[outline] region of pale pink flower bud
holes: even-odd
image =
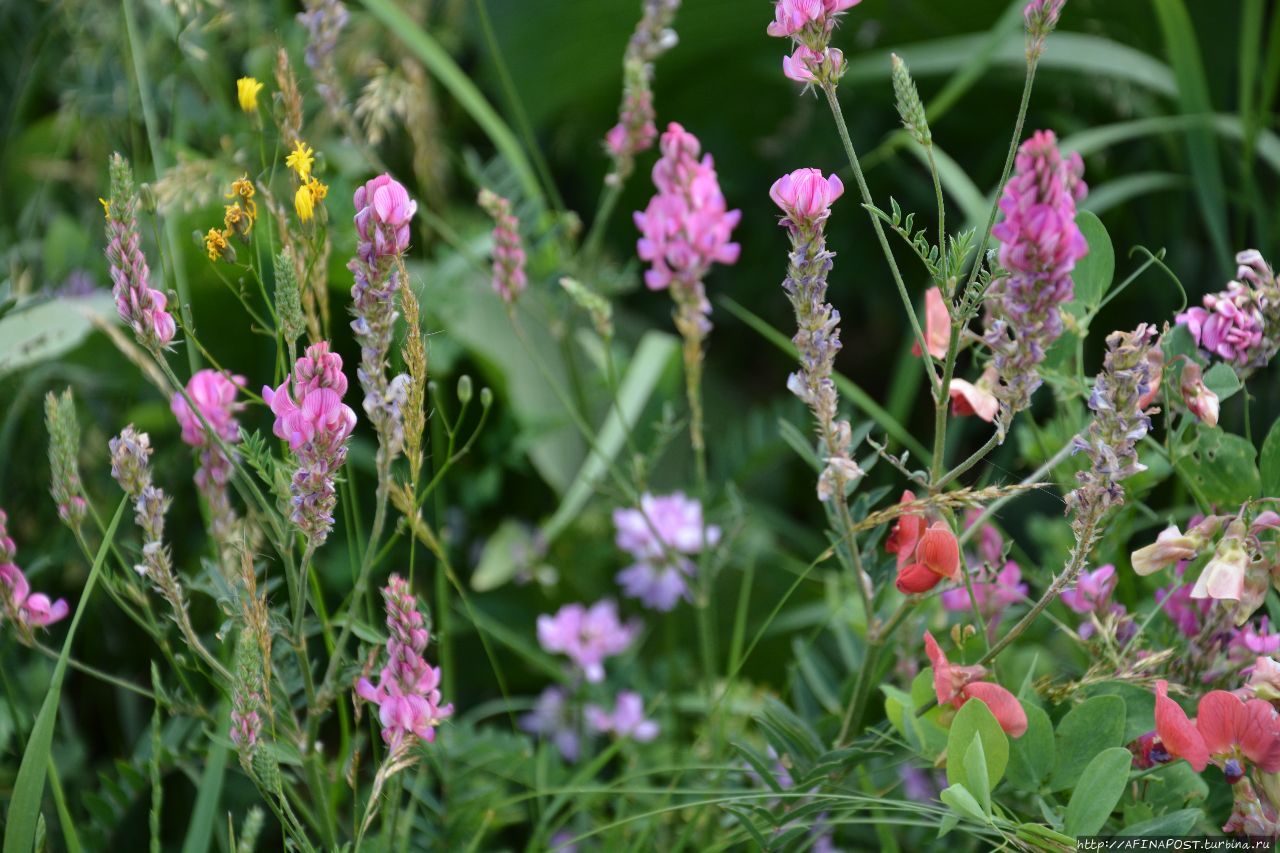
[[[1183,367],[1180,383],[1183,400],[1189,411],[1209,427],[1217,426],[1219,414],[1219,397],[1205,385],[1199,365],[1189,360]]]
[[[1197,580],[1191,594],[1194,599],[1212,598],[1216,600],[1228,600],[1239,601],[1244,593],[1245,577],[1250,561],[1248,552],[1243,541],[1244,526],[1238,519],[1231,524],[1208,563]]]
[[[411,199],[405,187],[389,175],[384,173],[356,190],[354,195],[355,223],[361,242],[359,255],[366,260],[379,256],[403,254],[408,248],[410,237],[409,222],[416,211],[416,202]]]
[[[1194,559],[1203,543],[1196,537],[1182,533],[1177,525],[1171,525],[1159,534],[1155,542],[1133,552],[1131,556],[1132,567],[1137,574],[1145,576],[1181,561]]]

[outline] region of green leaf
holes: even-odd
[[[30,853],[35,841],[37,826],[41,819],[40,809],[51,751],[53,733],[63,683],[75,634],[97,581],[103,564],[113,542],[116,529],[128,503],[128,499],[122,499],[106,531],[86,581],[53,672],[51,681],[28,741],[13,785],[4,837],[4,853]]]
[[[1023,706],[1028,720],[1028,730],[1020,737],[1013,740],[1010,747],[1010,757],[1008,776],[1012,786],[1027,792],[1037,792],[1054,766],[1055,752],[1053,725],[1047,713],[1036,705],[1024,702]]]
[[[1183,809],[1193,800],[1204,800],[1209,795],[1209,787],[1202,775],[1194,771],[1187,762],[1177,761],[1156,769],[1146,776],[1146,785],[1145,800],[1155,811]]]
[[[1066,714],[1058,725],[1055,737],[1055,762],[1049,790],[1059,791],[1075,786],[1086,766],[1104,749],[1122,746],[1125,727],[1126,711],[1124,700],[1116,696],[1100,696],[1089,699]]]
[[[1270,430],[1263,444],[1260,461],[1260,470],[1262,493],[1267,495],[1280,496],[1280,420],[1277,420]]]
[[[1187,836],[1204,815],[1201,809],[1191,808],[1173,812],[1126,826],[1123,833],[1126,836],[1150,837],[1155,836]]]
[[[114,323],[116,315],[114,300],[109,292],[85,297],[61,297],[43,301],[31,301],[12,310],[0,320],[0,377],[23,367],[59,356],[80,344],[93,328],[93,315]]]
[[[1207,502],[1221,506],[1237,505],[1261,496],[1261,478],[1255,460],[1256,450],[1251,442],[1244,437],[1228,433],[1218,427],[1208,428],[1201,426],[1189,453],[1182,453],[1175,464],[1179,474],[1189,485],[1197,495]]]
[[[1086,210],[1077,213],[1076,222],[1088,245],[1088,252],[1076,265],[1073,275],[1076,300],[1092,310],[1099,305],[1112,283],[1115,269],[1115,254],[1111,239],[1097,215]]]
[[[947,777],[950,784],[961,784],[971,789],[975,787],[964,765],[964,759],[972,742],[980,737],[982,741],[989,788],[994,788],[1003,777],[1009,758],[1009,746],[1007,737],[985,703],[980,701],[969,701],[962,706],[952,722],[947,745]]]
[[[987,823],[987,818],[978,802],[963,784],[956,783],[941,791],[940,799],[960,815],[979,823]]]
[[[1132,753],[1122,747],[1112,747],[1104,750],[1096,755],[1085,768],[1076,785],[1067,807],[1064,825],[1065,833],[1074,837],[1096,834],[1105,824],[1122,796],[1126,787],[1133,758]]]
[[[522,566],[521,555],[533,553],[533,539],[525,525],[514,519],[505,519],[484,545],[479,562],[471,578],[471,586],[478,592],[483,592],[499,587],[512,579]]]
[[[1145,689],[1129,682],[1117,681],[1110,681],[1092,686],[1085,691],[1086,697],[1108,695],[1113,695],[1122,699],[1126,706],[1125,729],[1122,743],[1128,743],[1155,728],[1154,714],[1155,698],[1150,689]]]
[[[635,425],[665,371],[679,349],[676,340],[671,334],[648,330],[641,338],[618,389],[617,405],[609,407],[604,423],[598,433],[593,447],[566,493],[554,516],[543,526],[542,533],[548,543],[554,540],[581,512],[624,443],[627,434]]]
[[[963,764],[968,781],[966,787],[974,795],[982,809],[984,815],[989,818],[991,811],[990,795],[991,789],[987,773],[986,759],[981,737],[974,737],[964,755]]]
[[[1242,384],[1234,368],[1224,362],[1218,362],[1203,374],[1203,382],[1211,391],[1217,395],[1220,401],[1224,401],[1232,396],[1241,389]]]

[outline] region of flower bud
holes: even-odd
[[[821,171],[815,167],[796,170],[779,178],[770,188],[770,198],[783,210],[791,224],[803,229],[824,221],[829,216],[831,204],[842,195],[844,190],[843,184],[835,174],[824,178]]]
[[[1180,561],[1194,559],[1203,543],[1193,536],[1182,534],[1177,525],[1171,525],[1159,534],[1155,542],[1133,552],[1131,556],[1132,567],[1137,574],[1145,576]]]
[[[1205,385],[1200,366],[1189,360],[1183,367],[1180,383],[1183,400],[1190,412],[1209,427],[1217,426],[1219,414],[1219,397]]]
[[[892,69],[891,73],[897,109],[905,128],[916,142],[924,146],[930,146],[932,141],[925,110],[920,98],[915,84],[904,61],[896,54],[891,54]]]
[[[457,396],[460,403],[464,405],[468,404],[471,400],[473,396],[473,384],[470,376],[465,374],[459,378],[457,386]]]
[[[1244,543],[1245,528],[1244,523],[1237,519],[1231,523],[1226,533],[1220,541],[1211,559],[1196,582],[1191,593],[1192,599],[1241,600],[1244,590],[1246,573],[1251,559]]]

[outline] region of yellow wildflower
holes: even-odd
[[[247,242],[254,223],[252,217],[237,203],[225,206],[224,225],[227,233],[234,233]]]
[[[235,252],[228,242],[227,237],[230,232],[219,231],[215,228],[210,228],[205,238],[205,246],[210,260],[215,262],[221,258],[229,262],[235,262]]]
[[[324,184],[313,176],[307,183],[307,187],[311,194],[314,202],[318,203],[327,197],[328,186]]]
[[[110,221],[110,205],[109,201],[99,196],[98,200],[102,206],[104,210],[104,216],[107,221]]]
[[[307,182],[311,176],[311,169],[314,162],[314,150],[301,140],[295,140],[294,149],[286,159],[286,166],[295,171],[300,181]]]
[[[308,184],[301,184],[295,195],[294,203],[299,219],[303,222],[307,222],[313,217],[314,213],[315,200]]]
[[[254,186],[246,174],[232,183],[230,193],[226,194],[225,198],[238,198],[249,220],[250,227],[256,222],[257,214],[256,203],[253,199],[256,191]]]
[[[245,113],[256,114],[258,110],[258,94],[263,87],[262,83],[251,77],[246,77],[237,79],[237,94],[240,107]]]

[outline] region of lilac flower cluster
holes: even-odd
[[[441,674],[438,667],[431,667],[422,655],[430,639],[418,603],[407,582],[398,575],[392,575],[382,592],[387,613],[386,624],[390,633],[386,645],[388,661],[382,669],[376,686],[364,677],[357,683],[357,695],[378,706],[384,741],[395,750],[412,736],[430,743],[434,740],[436,726],[453,714],[453,704],[442,705],[439,689]]]
[[[990,348],[999,377],[995,393],[1003,408],[1002,428],[1007,428],[1007,418],[1029,406],[1031,395],[1042,384],[1037,369],[1050,345],[1060,337],[1063,328],[1058,308],[1074,296],[1071,274],[1076,262],[1088,252],[1088,246],[1075,222],[1076,203],[1086,195],[1082,161],[1078,154],[1063,158],[1052,131],[1038,131],[1019,148],[1013,173],[998,204],[1004,217],[991,231],[1001,243],[998,260],[1006,273],[993,281],[986,298],[987,313],[985,341]]]
[[[0,616],[6,617],[17,625],[20,631],[27,636],[32,628],[48,626],[66,617],[70,607],[64,598],[53,601],[45,593],[32,593],[24,572],[16,563],[16,546],[13,539],[8,536],[6,513],[0,508]]]
[[[1280,348],[1280,283],[1267,263],[1256,250],[1248,250],[1237,254],[1237,279],[1229,282],[1226,290],[1203,297],[1202,306],[1193,307],[1177,315],[1176,322],[1186,327],[1202,350],[1248,372],[1267,364]]]
[[[291,481],[293,509],[292,520],[314,545],[324,542],[333,524],[333,512],[337,502],[333,478],[345,461],[347,452],[346,443],[356,423],[355,413],[341,401],[349,385],[342,371],[342,361],[339,355],[330,351],[328,342],[322,341],[311,345],[295,364],[293,372],[277,389],[263,388],[263,397],[275,415],[273,431],[278,438],[287,441],[300,464]]]
[[[597,683],[604,679],[604,659],[624,653],[640,631],[640,625],[636,622],[623,623],[619,618],[615,602],[606,598],[589,607],[578,603],[566,604],[554,615],[540,615],[537,620],[537,634],[540,645],[548,652],[564,654],[582,671],[587,681]]]
[[[670,289],[677,305],[677,326],[686,339],[701,340],[710,330],[710,305],[706,298],[703,281],[713,263],[734,264],[740,255],[740,246],[731,241],[731,233],[741,219],[741,210],[727,210],[711,154],[702,155],[699,140],[673,121],[661,138],[662,157],[653,168],[652,177],[657,190],[644,212],[635,212],[634,221],[642,235],[637,244],[638,256],[652,265],[645,275],[645,283],[652,290]]]
[[[223,444],[232,445],[239,441],[239,425],[235,415],[245,405],[236,401],[237,390],[245,385],[245,377],[205,368],[195,373],[188,382],[185,395],[176,391],[171,400],[171,410],[179,422],[182,441],[199,451],[199,464],[195,479],[198,488],[209,505],[214,539],[225,543],[232,532],[237,517],[231,506],[227,487],[233,470],[234,459],[228,457],[218,442],[210,438],[201,419],[208,424]],[[194,403],[199,414],[190,407],[187,397]]]
[[[167,299],[164,293],[149,286],[150,274],[149,267],[140,246],[140,235],[136,215],[138,200],[128,162],[117,153],[112,156],[109,169],[111,190],[110,201],[104,201],[108,243],[106,251],[118,314],[130,326],[141,343],[154,351],[167,346],[176,334],[176,324],[166,309]]]
[[[526,256],[519,230],[519,221],[512,211],[511,201],[484,188],[479,194],[478,203],[494,221],[493,240],[493,265],[492,286],[505,303],[512,304],[528,285],[525,268]]]
[[[838,49],[829,47],[832,34],[843,13],[858,4],[861,0],[775,0],[775,20],[766,27],[769,36],[792,39],[794,52],[783,59],[784,74],[790,79],[809,84],[833,86],[845,72],[844,54]]]
[[[304,12],[298,13],[297,19],[307,29],[308,37],[304,55],[305,63],[315,76],[317,91],[331,112],[335,114],[342,109],[344,97],[333,59],[340,35],[349,20],[349,12],[341,0],[304,0]]]
[[[1136,445],[1150,429],[1150,419],[1142,403],[1150,388],[1151,368],[1148,355],[1156,335],[1155,328],[1142,323],[1132,332],[1114,332],[1107,337],[1107,350],[1103,369],[1096,378],[1088,404],[1094,415],[1086,432],[1074,440],[1074,451],[1086,451],[1090,459],[1090,466],[1076,475],[1080,485],[1066,497],[1067,509],[1074,514],[1073,524],[1078,535],[1091,518],[1095,523],[1106,510],[1123,502],[1124,491],[1119,482],[1146,469],[1138,460]]]
[[[643,14],[629,41],[623,64],[624,85],[618,123],[606,133],[604,144],[614,166],[605,181],[612,186],[620,185],[633,171],[635,155],[652,147],[657,138],[652,88],[653,64],[659,56],[675,45],[677,39],[674,31],[670,28],[681,0],[643,0]]]
[[[1111,600],[1118,581],[1115,566],[1107,563],[1093,571],[1085,571],[1078,576],[1075,586],[1061,592],[1060,599],[1073,612],[1090,618],[1082,623],[1079,629],[1079,636],[1086,640],[1093,636],[1102,620],[1107,620],[1108,630],[1121,643],[1127,642],[1136,633],[1137,627],[1129,617],[1127,610],[1123,604]]]
[[[351,325],[361,349],[361,363],[356,374],[365,393],[363,407],[380,438],[379,456],[384,467],[402,451],[404,440],[403,411],[407,401],[410,379],[406,373],[387,380],[387,364],[397,312],[395,302],[404,272],[402,258],[409,246],[411,221],[417,206],[403,186],[385,173],[357,189],[354,195],[355,223],[359,238],[357,256],[347,264],[355,279],[352,294],[354,320]]]
[[[616,579],[626,596],[638,599],[646,606],[659,611],[671,611],[681,599],[690,600],[688,579],[694,575],[696,566],[688,557],[718,543],[721,533],[718,527],[704,524],[701,504],[679,492],[666,496],[642,495],[639,508],[616,509],[613,514],[617,546],[631,555],[636,562],[617,574]]]
[[[1022,578],[1020,567],[1016,562],[1004,559],[1004,539],[992,524],[984,524],[978,533],[976,553],[968,555],[971,566],[975,559],[980,563],[979,568],[970,570],[972,579],[973,599],[965,585],[957,585],[943,591],[941,598],[944,609],[951,612],[964,612],[972,609],[971,601],[976,600],[978,610],[983,616],[993,634],[998,627],[1002,614],[1011,605],[1026,600],[1029,588]],[[978,511],[971,512],[966,520],[966,529],[976,522]]]
[[[628,738],[642,743],[651,741],[657,737],[660,730],[658,724],[653,720],[645,717],[643,697],[638,693],[631,691],[622,691],[617,696],[613,710],[609,711],[595,705],[587,705],[584,712],[588,726],[593,730],[600,733],[612,733],[620,738]]]
[[[581,750],[579,727],[575,722],[571,698],[564,688],[553,686],[545,689],[538,698],[532,711],[522,716],[519,723],[522,730],[550,740],[556,747],[564,759],[571,763],[577,761]]]
[[[810,407],[816,420],[825,465],[818,482],[818,497],[825,502],[835,495],[843,500],[846,484],[861,477],[863,473],[851,456],[852,434],[849,422],[837,418],[838,395],[832,376],[835,358],[841,348],[839,312],[826,302],[827,282],[835,254],[826,249],[825,226],[832,204],[843,194],[844,186],[835,174],[825,178],[819,169],[798,169],[778,179],[770,188],[770,196],[785,214],[779,224],[787,229],[792,245],[784,288],[795,312],[798,331],[792,340],[798,351],[801,369],[788,377],[787,388]]]
[[[538,698],[532,711],[522,716],[519,723],[523,730],[550,740],[565,760],[571,763],[576,762],[581,755],[582,737],[584,733],[611,733],[618,737],[645,743],[657,738],[660,730],[657,722],[645,716],[643,696],[633,691],[623,691],[618,694],[612,712],[594,704],[586,704],[579,721],[572,698],[566,690],[560,687],[548,687]]]

